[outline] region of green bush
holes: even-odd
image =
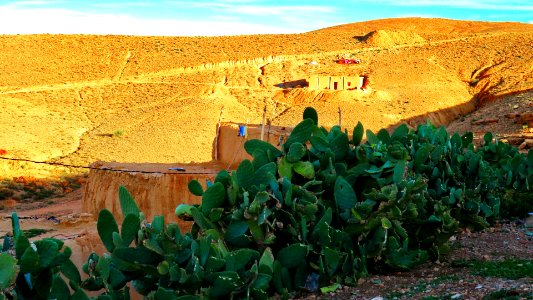
[[[6,188],[0,187],[0,200],[4,200],[9,198],[13,196],[14,194],[15,193],[11,190]]]
[[[116,130],[112,133],[113,138],[114,137],[120,137],[124,136],[126,132],[124,130],[120,129]]]
[[[449,238],[461,227],[485,228],[502,213],[513,214],[507,204],[509,191],[527,195],[532,191],[530,184],[533,180],[533,152],[526,156],[506,144],[494,142],[490,134],[485,136],[485,145],[474,148],[472,133],[450,136],[445,129],[426,124],[412,131],[402,124],[390,134],[384,129],[376,133],[366,130],[367,142],[361,143],[365,128],[359,123],[350,135],[336,126],[329,130],[318,126],[317,112],[310,108],[304,112],[305,119],[295,127],[290,136],[279,149],[263,141],[249,139],[243,147],[254,159],[243,161],[234,172],[221,171],[206,190],[195,180],[189,184],[190,192],[203,198],[200,205],[179,205],[175,214],[182,218],[195,220],[192,231],[183,235],[176,224],[167,224],[160,215],[148,223],[130,195],[122,186],[119,193],[123,217],[121,231],[111,212],[105,209],[100,212],[97,225],[99,235],[108,252],[102,256],[92,254],[82,269],[90,276],[82,282],[69,278],[76,294],[82,290],[99,291],[102,298],[128,299],[128,281],[135,290],[150,299],[247,298],[264,299],[277,293],[285,298],[295,291],[317,292],[320,287],[336,287],[340,284],[355,285],[358,278],[373,272],[409,269],[431,258],[437,259],[446,251]],[[22,267],[20,259],[15,263],[4,255],[0,262]],[[524,201],[530,203],[532,198],[525,196]],[[2,273],[0,279],[12,278]],[[58,274],[60,268],[48,274]]]

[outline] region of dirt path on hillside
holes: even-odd
[[[253,64],[254,59],[241,61],[229,61],[178,68],[163,70],[155,72],[142,73],[135,76],[128,76],[123,79],[122,76],[126,65],[133,55],[128,51],[123,63],[118,72],[113,78],[90,81],[80,81],[38,86],[34,86],[12,89],[0,89],[0,95],[5,94],[12,94],[34,92],[64,90],[77,89],[85,87],[95,87],[116,84],[141,83],[159,83],[153,79],[164,77],[171,77],[183,74],[196,72],[199,70],[204,70],[225,68],[229,66],[248,65]],[[461,41],[467,41],[473,39],[483,39],[518,33],[492,33],[484,35],[471,37],[465,37],[448,39],[418,43],[399,45],[391,45],[388,47],[366,47],[356,50],[361,53],[368,52],[408,48],[412,48],[424,45],[429,45],[433,46]],[[259,61],[274,62],[305,60],[335,56],[341,53],[355,50],[353,49],[342,49],[340,50],[325,52],[318,54],[306,54],[277,56],[268,58],[255,58]],[[226,88],[232,88],[251,89],[245,86],[240,87],[230,86]],[[195,84],[201,84],[212,85],[212,83],[200,83],[196,82]],[[159,82],[163,84],[168,82]]]

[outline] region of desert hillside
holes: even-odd
[[[342,126],[352,128],[359,120],[368,128],[375,130],[394,126],[404,121],[412,125],[429,119],[441,125],[475,110],[477,105],[496,101],[505,96],[520,95],[533,89],[533,24],[497,23],[410,18],[381,20],[343,25],[301,34],[218,37],[150,37],[71,35],[0,35],[0,147],[8,157],[86,165],[98,161],[180,163],[212,161],[212,147],[221,110],[223,122],[260,123],[265,105],[267,118],[273,125],[292,126],[299,122],[304,107],[313,106],[318,110],[323,126],[337,125],[339,107],[342,113]],[[305,81],[314,75],[337,76],[367,76],[367,90],[310,90]],[[361,59],[360,64],[339,64],[335,61],[343,56]],[[531,105],[518,108],[531,111]]]

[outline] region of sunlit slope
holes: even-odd
[[[220,112],[223,106],[222,120],[245,124],[261,122],[264,107],[267,106],[267,118],[275,125],[291,126],[300,120],[303,109],[310,104],[318,109],[322,124],[330,126],[338,123],[340,107],[343,126],[352,127],[360,120],[367,128],[375,130],[431,113],[461,107],[445,116],[451,118],[473,107],[464,104],[490,100],[495,97],[532,89],[533,44],[533,25],[513,23],[495,23],[413,18],[382,20],[344,25],[297,35],[265,35],[226,37],[153,37],[62,35],[32,35],[0,36],[0,103],[6,109],[0,110],[0,148],[7,150],[10,155],[40,160],[53,159],[71,163],[86,164],[99,160],[133,162],[203,162],[212,160],[213,143]],[[368,91],[312,91],[298,84],[315,74],[367,76],[370,82]],[[351,55],[363,61],[357,65],[339,65],[334,61],[341,55]]]

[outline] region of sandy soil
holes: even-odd
[[[207,38],[67,35],[32,35],[0,36],[0,104],[4,108],[0,113],[0,148],[7,152],[6,156],[84,165],[97,161],[181,163],[210,161],[220,109],[224,107],[223,121],[260,123],[264,106],[273,125],[291,126],[298,122],[305,107],[311,105],[317,108],[322,124],[330,126],[338,123],[337,110],[342,109],[342,125],[351,128],[360,121],[368,128],[375,130],[396,125],[400,122],[425,121],[428,112],[451,112],[442,121],[448,121],[473,109],[475,103],[488,101],[504,95],[519,93],[533,88],[533,50],[533,25],[510,23],[489,23],[411,18],[349,24],[297,35],[267,35]],[[367,75],[370,82],[368,91],[311,91],[306,88],[279,88],[280,83],[301,82],[313,74],[338,75]],[[334,61],[342,56],[361,58],[362,64],[341,66]]]

